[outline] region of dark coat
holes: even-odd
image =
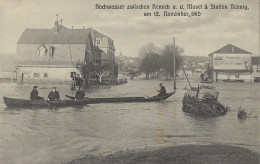
[[[30,99],[33,100],[41,100],[42,98],[38,96],[38,92],[39,93],[37,90],[33,89],[30,94]]]
[[[77,100],[83,99],[85,97],[85,93],[82,91],[78,90],[76,93],[75,98]]]
[[[78,85],[80,88],[83,82],[83,79],[79,77],[75,77],[75,82],[77,87]]]
[[[59,92],[58,91],[52,92],[54,91],[51,91],[48,96],[49,100],[52,101],[59,100],[60,98]]]
[[[156,96],[165,96],[166,94],[166,90],[164,86],[161,86],[161,89],[159,91],[160,93]]]

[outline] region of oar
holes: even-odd
[[[46,100],[45,102],[43,98],[42,97],[42,101],[49,106],[50,109],[54,110],[54,109]]]

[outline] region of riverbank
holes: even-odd
[[[259,154],[251,151],[245,148],[234,146],[225,145],[217,144],[213,144],[211,145],[186,145],[176,146],[161,148],[149,148],[141,150],[137,150],[133,151],[134,150],[123,152],[119,152],[112,154],[104,156],[97,156],[87,155],[83,158],[72,160],[74,161],[68,162],[71,164],[81,164],[85,163],[92,164],[113,164],[140,163],[158,164],[167,163],[200,164],[218,163],[225,164],[259,164]]]

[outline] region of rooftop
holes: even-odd
[[[211,55],[215,53],[220,54],[253,54],[247,51],[242,49],[230,44],[227,44],[227,45],[218,50],[213,52],[210,54],[208,55]]]
[[[108,37],[93,29],[94,28],[82,29],[69,29],[62,25],[57,23],[54,28],[48,29],[25,29],[18,41],[17,44],[86,44],[88,40],[89,34],[93,40],[96,38]]]
[[[52,28],[53,29],[26,29],[21,36],[17,43],[20,44],[83,44],[87,43],[89,33],[90,33],[89,29],[70,29],[64,28],[60,29],[58,33],[56,35],[55,33],[56,29]]]

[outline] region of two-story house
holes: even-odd
[[[49,29],[26,29],[17,42],[17,80],[24,82],[38,82],[36,83],[45,82],[70,82],[75,73],[81,73],[77,66],[80,63],[86,63],[90,62],[100,64],[108,60],[109,62],[114,63],[114,48],[105,41],[113,42],[111,39],[91,28],[87,29],[69,29],[62,25],[62,23],[56,20],[53,28]],[[96,40],[101,37],[102,44],[99,45]],[[112,71],[108,75],[112,76]]]

